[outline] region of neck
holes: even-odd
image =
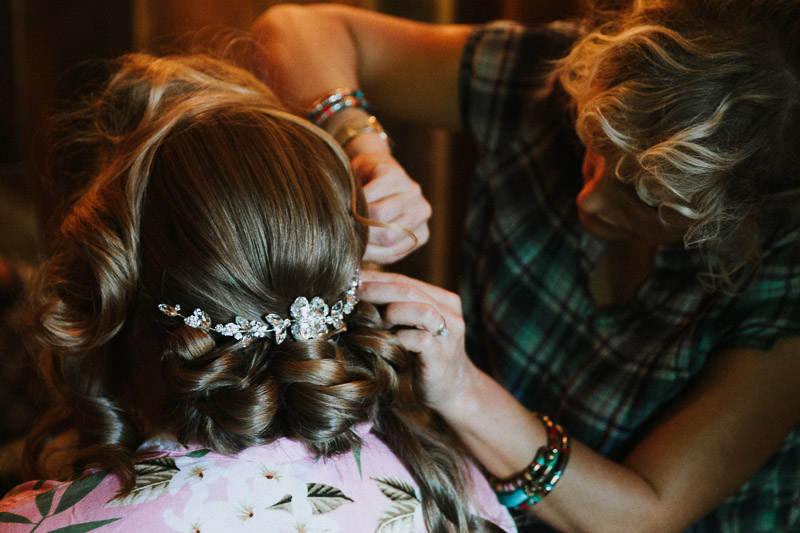
[[[590,275],[589,285],[597,306],[602,307],[618,305],[628,305],[635,300],[642,285],[652,275],[656,245],[652,243],[625,241],[611,241]]]

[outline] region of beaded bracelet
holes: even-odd
[[[324,123],[332,116],[338,112],[348,108],[357,108],[368,110],[370,105],[361,91],[345,88],[340,88],[321,97],[313,103],[310,110],[307,114],[308,119],[319,127],[323,127]]]
[[[544,425],[548,436],[548,445],[539,448],[531,463],[520,473],[513,477],[504,480],[490,479],[494,489],[501,504],[510,508],[526,508],[534,505],[552,491],[556,484],[562,476],[568,461],[571,447],[569,438],[560,426],[545,415],[534,413]]]

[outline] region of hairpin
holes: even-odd
[[[213,325],[209,315],[197,307],[190,316],[182,316],[180,305],[159,304],[158,309],[164,314],[172,317],[177,316],[183,318],[185,324],[190,327],[231,337],[246,345],[258,338],[263,338],[272,333],[277,344],[281,344],[286,338],[289,331],[296,340],[305,341],[328,335],[331,327],[334,333],[345,330],[344,317],[352,312],[358,300],[355,294],[359,282],[357,269],[349,288],[344,292],[344,299],[338,301],[329,307],[321,297],[314,297],[309,301],[305,296],[296,298],[290,308],[291,318],[283,318],[276,314],[269,314],[264,317],[266,323],[237,316],[233,323]]]

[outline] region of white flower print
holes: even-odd
[[[314,516],[306,497],[306,485],[290,472],[292,467],[277,469],[264,464],[238,463],[229,469],[216,469],[218,478],[226,482],[227,501],[207,501],[197,492],[187,502],[180,517],[172,509],[165,511],[163,518],[166,524],[174,530],[189,533],[211,533],[280,531],[282,526],[288,531],[330,533],[337,531],[336,524],[327,519]],[[293,507],[292,502],[298,502],[297,510],[301,510],[301,519],[296,519],[292,513],[269,508],[285,499]],[[276,521],[276,515],[287,515]]]
[[[216,466],[214,461],[208,459],[185,456],[176,458],[175,462],[179,472],[174,475],[170,481],[168,489],[170,494],[175,494],[185,485],[189,485],[194,495],[206,495],[208,492],[208,485],[216,481],[220,476],[220,469]]]
[[[273,505],[285,497],[299,493],[305,494],[305,485],[299,475],[306,469],[295,465],[285,465],[277,466],[266,463],[250,462],[237,462],[232,468],[224,470],[222,474],[228,479],[228,497],[230,501],[249,502],[259,505],[265,508]]]
[[[163,515],[164,522],[174,530],[187,533],[227,533],[234,532],[241,533],[272,531],[266,507],[251,499],[242,499],[226,501],[204,501],[204,498],[192,497],[187,502],[180,517],[171,509],[167,509]]]
[[[189,499],[183,510],[182,516],[178,516],[173,509],[166,509],[162,515],[165,524],[173,530],[183,533],[225,533],[231,530],[231,523],[229,519],[229,513],[220,513],[222,502],[206,503],[200,498],[193,497]]]
[[[323,514],[314,514],[314,508],[308,499],[306,489],[301,492],[296,492],[286,504],[268,509],[265,515],[266,519],[276,531],[281,531],[299,533],[337,533],[339,529],[337,522]]]

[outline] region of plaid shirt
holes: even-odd
[[[605,243],[589,235],[578,222],[575,199],[582,185],[581,165],[583,150],[570,123],[566,96],[548,70],[549,60],[563,55],[578,34],[575,26],[563,22],[530,29],[504,21],[474,28],[462,62],[460,92],[463,121],[480,146],[481,156],[472,188],[462,279],[462,295],[468,330],[468,351],[482,367],[487,368],[527,407],[551,414],[577,439],[610,458],[620,460],[635,446],[648,424],[669,402],[688,389],[711,355],[726,347],[768,349],[780,338],[800,334],[800,223],[771,228],[762,250],[763,270],[739,296],[707,292],[696,278],[705,265],[702,255],[677,247],[661,247],[657,252],[654,272],[631,305],[599,308],[589,290],[588,277],[604,250]],[[800,494],[800,430],[795,430],[758,474],[690,531],[762,532],[800,528],[797,505]]]

